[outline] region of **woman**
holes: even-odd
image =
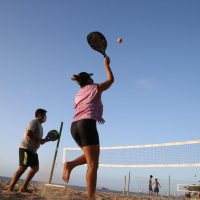
[[[99,158],[100,149],[98,131],[97,132],[96,122],[102,124],[106,121],[102,118],[103,110],[103,105],[101,99],[102,92],[106,90],[111,86],[114,81],[114,77],[112,71],[110,67],[110,61],[109,57],[105,57],[104,62],[107,78],[105,82],[98,84],[94,83],[91,77],[93,75],[86,72],[82,72],[77,75],[73,75],[71,79],[75,81],[79,84],[81,88],[77,94],[75,98],[75,114],[71,126],[71,132],[72,136],[79,147],[83,150],[83,154],[79,157],[72,161],[64,163],[63,175],[63,179],[66,183],[69,181],[71,170],[75,167],[80,165],[87,164],[86,183],[87,187],[88,199],[93,200],[95,199],[96,186],[97,178],[97,173]]]

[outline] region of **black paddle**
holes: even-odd
[[[105,51],[107,47],[107,41],[105,37],[102,33],[95,31],[97,32],[92,32],[87,35],[87,39],[88,43],[92,49],[93,49],[99,52],[105,57],[107,57],[106,53],[105,52]]]
[[[59,137],[60,136],[57,130],[52,130],[48,132],[46,138],[45,136],[45,140],[46,142],[51,141],[56,141]]]

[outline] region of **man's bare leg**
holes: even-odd
[[[23,166],[19,166],[17,170],[12,178],[8,189],[9,191],[13,191],[14,187],[23,173],[26,171],[27,167]]]
[[[39,166],[35,166],[31,167],[31,168],[26,177],[26,178],[23,183],[21,187],[20,192],[23,192],[27,190],[28,183],[30,182],[34,175],[38,172],[39,168]]]

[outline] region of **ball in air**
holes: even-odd
[[[121,43],[122,42],[122,38],[120,37],[117,39],[118,43]]]

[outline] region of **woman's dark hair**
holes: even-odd
[[[91,77],[93,74],[92,73],[82,72],[77,75],[73,75],[72,80],[76,80],[81,87],[83,87],[88,84],[88,82],[91,78]]]
[[[88,79],[89,81],[90,77],[80,77],[79,79],[78,77],[78,82],[81,87],[83,87],[88,84]]]
[[[43,109],[39,108],[41,109],[37,109],[35,112],[35,117],[37,117],[41,114],[42,115],[46,115],[47,111]]]

